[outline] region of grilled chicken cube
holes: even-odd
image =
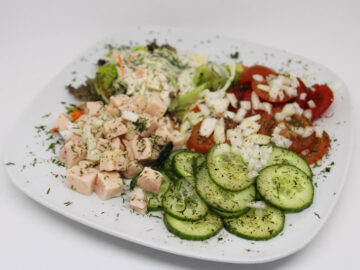
[[[103,200],[107,200],[111,198],[120,196],[124,185],[123,181],[119,173],[115,172],[99,172],[96,180],[95,187],[95,191],[99,197]]]
[[[162,182],[163,178],[162,174],[159,172],[150,168],[151,167],[145,167],[139,176],[139,177],[137,181],[137,185],[145,190],[151,192],[156,193],[158,192]]]
[[[95,185],[98,172],[99,171],[93,168],[86,168],[86,169],[79,166],[73,166],[72,168],[67,171],[66,180],[66,185],[70,188],[78,192],[86,195],[90,195],[93,193]]]

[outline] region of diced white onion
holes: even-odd
[[[238,106],[238,101],[236,97],[233,93],[230,93],[226,94],[227,98],[229,101],[232,107],[237,108]]]
[[[200,135],[208,138],[214,131],[217,121],[217,119],[213,118],[206,118],[202,123],[200,129]]]
[[[310,108],[312,109],[316,107],[316,105],[314,101],[313,100],[309,100],[307,103]]]
[[[262,75],[258,74],[254,74],[252,77],[253,79],[259,82],[263,81],[264,79]]]

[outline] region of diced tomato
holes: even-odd
[[[316,90],[312,93],[311,98],[314,102],[316,106],[316,107],[312,109],[312,118],[313,120],[318,118],[329,108],[333,101],[334,97],[332,90],[326,85],[320,85],[316,84],[311,87]]]
[[[320,138],[316,137],[313,143],[310,148],[306,149],[309,151],[304,155],[302,155],[309,164],[313,164],[320,160],[328,151],[330,144],[330,138],[328,134],[324,131],[322,137]]]
[[[273,114],[269,114],[263,111],[261,113],[260,111],[261,117],[257,122],[261,125],[261,126],[258,132],[260,134],[271,136],[272,134],[273,129],[276,125],[276,121]]]
[[[307,137],[298,136],[292,140],[292,144],[290,145],[289,149],[299,154],[303,151],[307,149],[313,145],[315,138],[315,133],[314,133]]]
[[[263,78],[265,78],[269,75],[271,74],[276,75],[277,73],[273,70],[265,66],[259,65],[255,65],[247,68],[242,72],[240,74],[240,81],[243,82],[249,82],[253,81],[253,75],[257,75],[256,74],[263,76]]]
[[[309,99],[312,93],[311,94],[311,90],[309,90],[300,78],[298,78],[299,84],[298,88],[297,89],[297,96],[295,101],[297,102],[302,109],[307,109],[308,107],[307,102]],[[305,99],[301,100],[300,98],[303,93],[307,94],[306,95]]]
[[[194,127],[190,136],[190,137],[187,142],[187,147],[188,149],[192,149],[198,152],[203,153],[208,153],[212,147],[212,146],[216,145],[212,134],[209,138],[200,135],[200,129],[202,122],[201,122],[194,126]]]
[[[282,103],[287,102],[295,98],[296,97],[291,97],[285,94],[284,92],[284,96],[281,100],[279,96],[275,100],[270,97],[269,93],[259,88],[258,87],[259,84],[263,84],[268,85],[264,82],[259,82],[255,80],[253,80],[252,83],[252,88],[261,99],[272,103]]]

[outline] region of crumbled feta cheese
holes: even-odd
[[[200,129],[200,135],[205,137],[209,137],[214,131],[217,121],[217,119],[213,118],[206,118],[202,123]]]

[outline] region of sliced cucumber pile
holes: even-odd
[[[214,182],[223,188],[232,191],[240,191],[247,188],[254,183],[255,179],[247,176],[249,172],[247,166],[241,157],[241,156],[236,154],[231,151],[231,145],[227,144],[218,144],[213,147],[210,151],[207,157],[207,165],[210,176]]]
[[[187,150],[185,150],[180,152],[173,156],[172,167],[173,167],[173,171],[177,177],[190,177],[194,176],[194,170],[195,162],[199,157],[204,156],[201,154],[193,151]]]
[[[255,198],[255,187],[251,186],[244,190],[238,192],[234,192],[223,189],[214,183],[210,177],[206,166],[203,166],[198,172],[197,174],[196,189],[198,193],[205,202],[212,207],[224,212],[240,212],[246,210],[248,210],[247,203],[253,201]]]
[[[256,181],[256,187],[261,196],[264,200],[277,208],[284,210],[298,212],[310,206],[313,200],[314,191],[311,179],[301,170],[295,166],[284,164],[275,164],[267,167],[260,171]]]
[[[301,170],[311,178],[312,176],[312,171],[310,167],[306,161],[298,154],[297,153],[282,147],[272,146],[272,152],[269,159],[268,160],[267,164],[268,166],[276,164],[287,164],[292,165],[300,169]]]
[[[285,218],[284,211],[298,212],[310,206],[313,200],[314,190],[311,179],[313,173],[306,161],[296,153],[284,148],[272,146],[272,152],[265,168],[260,171],[257,177],[251,179],[247,176],[249,172],[247,165],[239,155],[232,152],[230,144],[218,144],[213,147],[207,156],[193,151],[185,150],[179,150],[172,152],[164,163],[162,171],[164,178],[158,194],[146,193],[149,212],[164,209],[164,221],[167,228],[170,232],[183,239],[190,240],[205,240],[217,234],[221,230],[223,223],[227,231],[242,238],[254,240],[267,240],[274,237],[283,230]],[[135,187],[137,178],[136,176],[131,183],[131,187]],[[252,203],[255,201],[263,201],[260,203]]]
[[[208,208],[206,204],[200,197],[196,192],[195,188],[193,183],[186,179],[181,179],[172,187],[165,193],[162,203],[164,211],[172,216],[181,220],[190,220],[194,221],[203,218],[208,213]]]
[[[164,221],[167,228],[170,232],[182,239],[189,240],[205,240],[210,238],[217,234],[221,230],[223,226],[221,218],[214,214],[209,212],[205,217],[196,221],[192,221],[180,220],[168,214],[164,214]]]
[[[231,233],[243,238],[251,240],[267,240],[274,237],[278,234],[283,230],[285,220],[285,216],[281,210],[269,206],[265,209],[251,209],[246,213],[240,217],[234,218],[224,219],[224,227]]]

